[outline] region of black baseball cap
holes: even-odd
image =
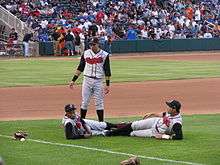
[[[76,108],[74,104],[69,104],[65,105],[65,112],[71,112],[75,110],[76,110]]]
[[[173,101],[167,102],[166,103],[170,108],[174,109],[178,112],[180,112],[181,104],[180,102],[176,100],[171,100]]]

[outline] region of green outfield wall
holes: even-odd
[[[205,51],[216,50],[220,50],[220,38],[213,38],[211,39],[183,39],[163,40],[125,40],[113,41],[112,46],[112,53],[123,53],[142,52],[166,52],[187,51]],[[46,42],[42,43],[39,43],[39,51],[40,55],[53,55],[54,53],[53,47],[53,43],[51,42],[44,43]]]
[[[121,53],[140,52],[167,52],[186,51],[205,51],[216,50],[220,50],[220,40],[219,38],[216,38],[212,39],[183,39],[163,40],[147,40],[119,41],[114,41],[112,44],[112,52],[115,53]]]
[[[47,56],[54,55],[54,46],[53,42],[39,42],[39,54],[42,56]]]

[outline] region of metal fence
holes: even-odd
[[[23,56],[24,52],[23,54],[23,45],[22,43],[14,44],[10,44],[2,42],[0,42],[0,56],[5,56],[12,57]],[[37,42],[31,42],[29,43],[30,47],[29,45],[30,56],[39,56],[39,43]]]
[[[6,44],[2,42],[1,44],[0,42],[0,55],[3,56],[10,56],[8,57],[13,56],[22,56],[23,54],[23,45],[21,44]]]

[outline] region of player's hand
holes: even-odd
[[[155,137],[157,139],[163,139],[167,140],[171,139],[171,136],[166,134],[156,134]]]
[[[70,81],[69,84],[70,89],[73,89],[73,87],[75,84],[75,82],[74,81]]]
[[[105,94],[108,94],[110,90],[110,87],[109,86],[105,86],[104,91]]]
[[[88,138],[91,137],[92,134],[85,133],[84,136],[84,138]]]

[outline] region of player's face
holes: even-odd
[[[70,111],[72,112],[66,112],[66,116],[69,118],[75,117],[75,111]]]
[[[168,106],[167,109],[168,114],[172,114],[171,115],[174,113],[175,109],[173,109]]]
[[[168,111],[167,109],[168,115],[169,113],[172,117],[173,116],[177,114],[176,110],[169,107],[168,106]]]
[[[93,52],[97,52],[99,49],[99,44],[92,43],[91,48]]]

